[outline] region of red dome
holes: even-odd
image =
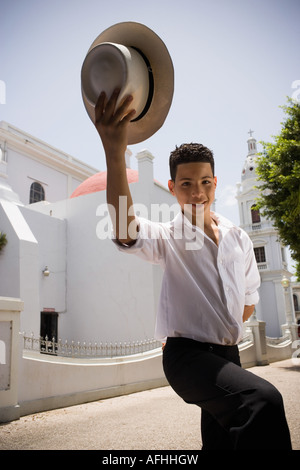
[[[100,191],[106,190],[107,178],[107,172],[103,171],[96,174],[90,177],[81,183],[75,190],[70,197],[72,198]],[[138,181],[138,171],[131,169],[126,169],[128,184],[133,183]]]

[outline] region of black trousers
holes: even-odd
[[[270,383],[241,367],[238,346],[226,346],[203,343],[185,338],[168,338],[163,351],[163,366],[167,380],[176,393],[186,402],[201,407],[201,427],[203,450],[251,450],[292,450],[289,429],[286,420],[282,397],[278,390]]]

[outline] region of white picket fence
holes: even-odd
[[[149,339],[145,340],[119,343],[99,342],[101,343],[81,342],[56,340],[55,338],[50,339],[46,336],[45,338],[35,338],[32,333],[29,337],[23,332],[23,350],[37,351],[44,354],[48,354],[57,356],[77,358],[97,358],[118,357],[138,354],[159,348],[161,348],[162,344],[154,339]]]

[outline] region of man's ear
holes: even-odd
[[[215,175],[214,179],[215,189],[217,185],[217,178]]]
[[[170,192],[174,197],[175,195],[174,190],[174,186],[175,184],[173,180],[168,180],[168,187]]]

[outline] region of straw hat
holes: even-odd
[[[139,23],[131,22],[124,22],[112,26],[100,34],[92,44],[83,63],[81,73],[81,83],[82,95],[85,107],[90,118],[94,123],[95,117],[95,105],[102,90],[109,97],[116,87],[120,87],[119,103],[126,95],[133,94],[133,100],[131,107],[136,110],[135,118],[130,122],[128,130],[128,144],[134,144],[145,140],[155,133],[164,123],[171,105],[174,89],[174,73],[172,61],[168,51],[162,40],[149,28]]]

